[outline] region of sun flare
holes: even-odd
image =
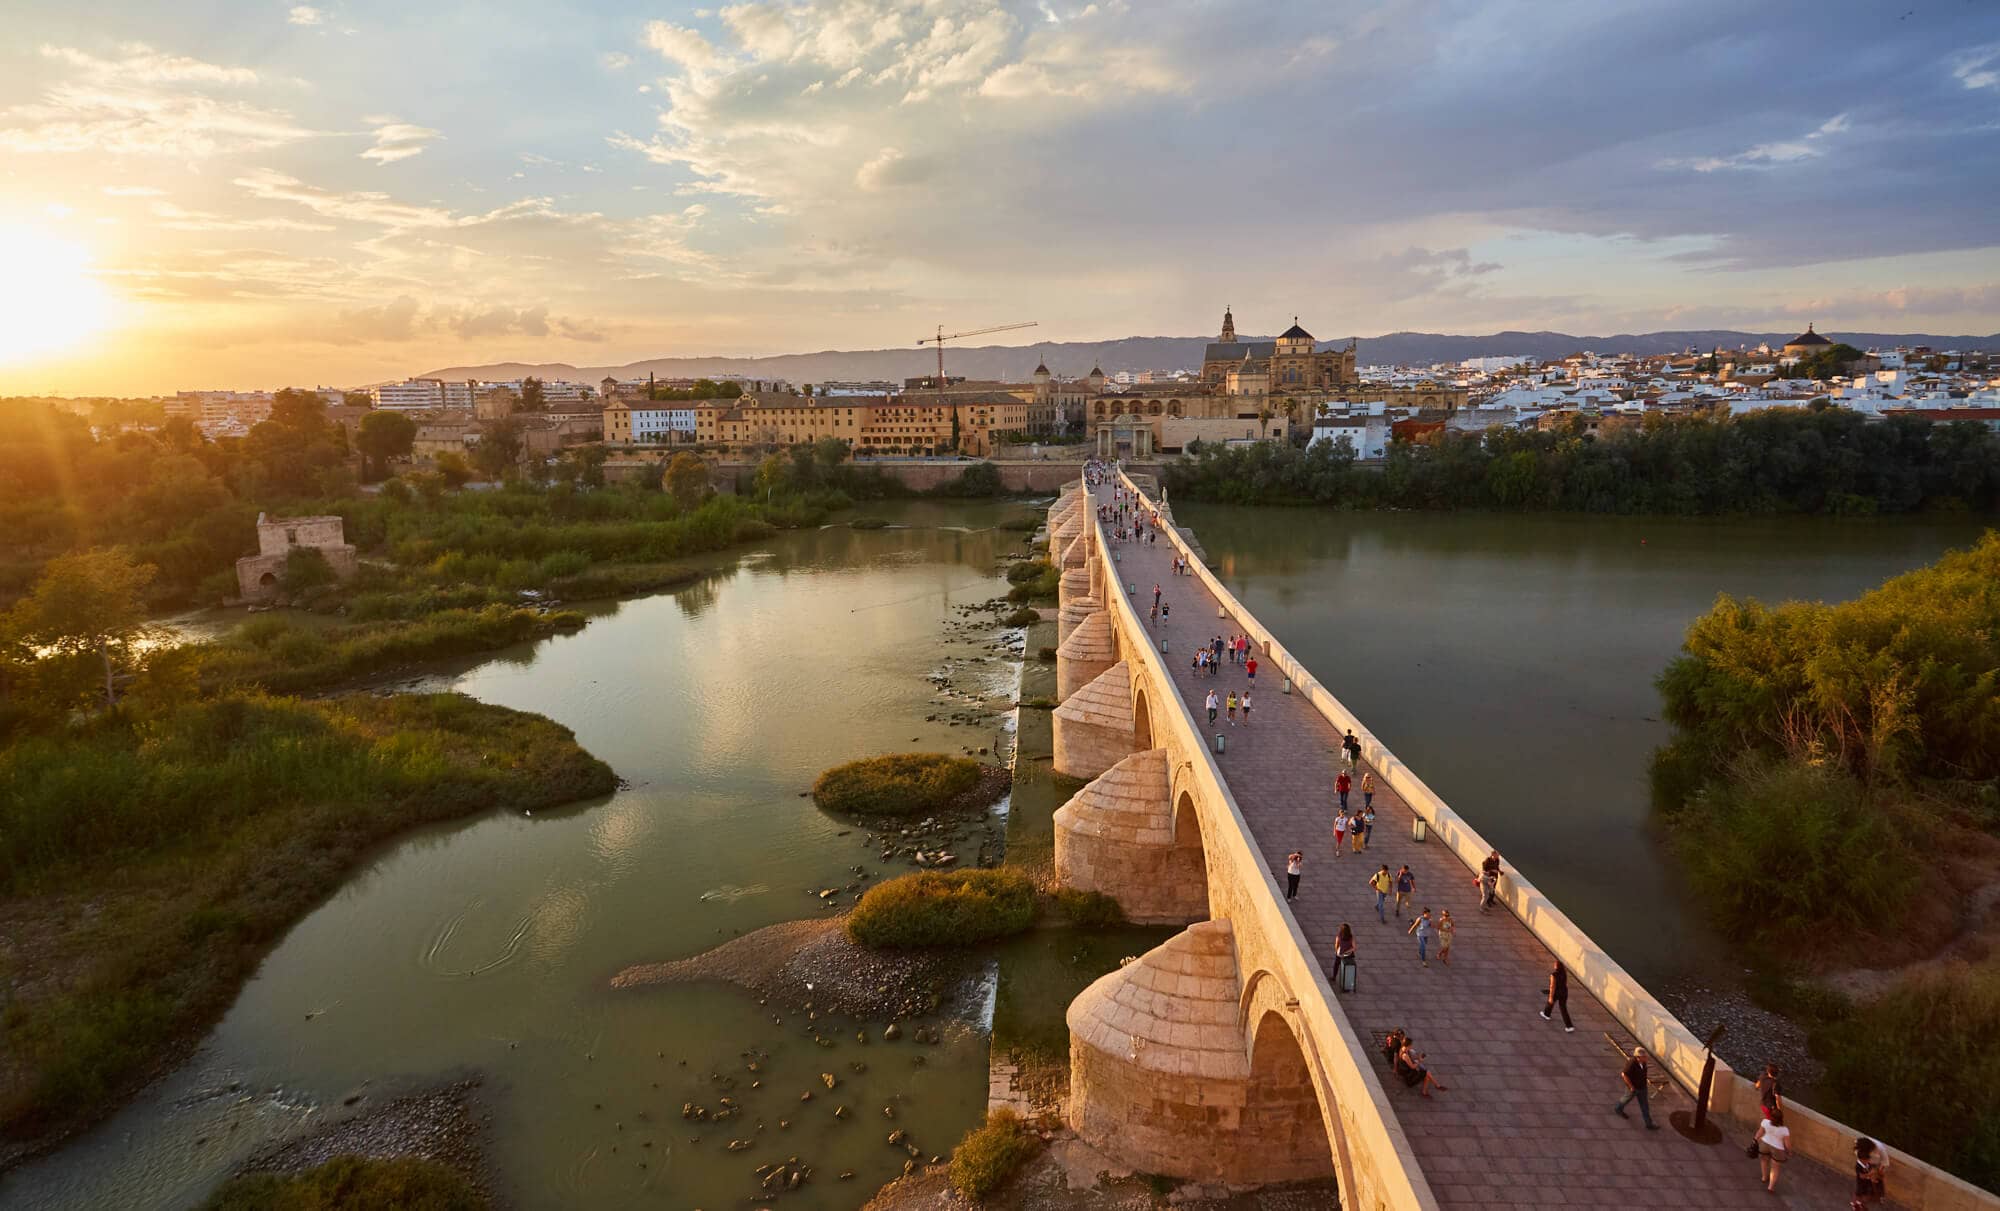
[[[0,294],[0,365],[22,363],[72,347],[106,326],[110,315],[110,297],[91,272],[89,250],[39,227],[0,222],[0,274],[14,285]]]

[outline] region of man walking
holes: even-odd
[[[1361,745],[1353,731],[1349,728],[1342,742],[1342,747],[1346,753],[1348,763],[1350,767],[1358,764],[1361,754]]]
[[[1552,1021],[1551,1013],[1559,1007],[1566,1033],[1573,1033],[1575,1029],[1567,1008],[1567,971],[1563,963],[1558,959],[1553,962],[1548,979],[1548,999],[1539,1016],[1546,1021]]]
[[[1286,868],[1287,882],[1286,900],[1290,901],[1296,898],[1302,872],[1303,856],[1301,851],[1293,851],[1288,855]]]
[[[1429,942],[1434,933],[1430,909],[1426,906],[1419,917],[1414,920],[1408,932],[1417,938],[1419,957],[1423,967],[1428,968],[1427,950]],[[1398,897],[1399,905],[1404,897],[1399,891]]]
[[[1379,920],[1386,924],[1387,919],[1386,910],[1388,896],[1393,886],[1393,881],[1387,864],[1382,864],[1375,875],[1370,878],[1368,884],[1376,893],[1376,906]]]
[[[1625,1112],[1625,1106],[1637,1099],[1646,1130],[1658,1130],[1657,1126],[1650,1117],[1647,1056],[1643,1047],[1635,1047],[1621,1073],[1621,1077],[1627,1088],[1627,1093],[1614,1107],[1614,1113],[1623,1118],[1628,1117]]]
[[[1349,774],[1343,769],[1337,776],[1335,786],[1340,802],[1341,810],[1346,811],[1348,807],[1348,799],[1351,787],[1351,780]]]
[[[1501,859],[1495,848],[1482,863],[1481,873],[1477,880],[1480,891],[1480,905],[1483,912],[1491,908],[1496,895],[1497,884],[1502,872]]]
[[[1219,703],[1217,692],[1212,689],[1206,693],[1205,702],[1208,723],[1212,727],[1217,719]]]
[[[1404,863],[1395,877],[1395,915],[1400,918],[1402,908],[1408,904],[1414,889],[1414,876],[1409,866]]]

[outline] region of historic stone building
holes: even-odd
[[[1317,351],[1315,339],[1295,321],[1293,325],[1272,342],[1238,342],[1232,314],[1226,307],[1219,340],[1207,345],[1201,380],[1213,390],[1234,395],[1275,395],[1339,391],[1360,384],[1353,341],[1345,350]]]
[[[344,519],[336,515],[289,518],[273,517],[260,513],[257,523],[259,550],[257,554],[239,559],[236,564],[240,594],[244,599],[260,599],[276,595],[292,552],[301,548],[318,550],[337,576],[345,580],[358,570],[357,549],[344,541]]]

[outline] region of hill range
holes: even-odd
[[[935,372],[936,356],[932,350],[913,347],[744,357],[686,356],[653,358],[617,365],[512,362],[446,367],[421,376],[454,379],[511,380],[527,375],[593,383],[604,378],[689,378],[729,374],[794,382],[900,380]],[[1542,361],[1584,351],[1648,355],[1784,344],[1797,332],[1748,332],[1728,330],[1686,330],[1585,337],[1549,331],[1463,335],[1399,332],[1358,340],[1359,362],[1365,365],[1419,367],[1477,357],[1524,356]],[[978,380],[1025,382],[1041,361],[1060,377],[1082,376],[1095,365],[1112,375],[1122,370],[1199,370],[1209,337],[1134,337],[1094,342],[1044,342],[1015,346],[946,347],[946,373]],[[1958,336],[1923,334],[1848,333],[1835,331],[1828,336],[1864,349],[1915,346],[1972,351],[2000,349],[2000,335]],[[1346,345],[1346,337],[1321,343],[1322,348]],[[1243,335],[1245,341],[1272,339]]]

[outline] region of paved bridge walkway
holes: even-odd
[[[1569,1005],[1576,1032],[1539,1018],[1551,955],[1523,924],[1503,907],[1481,912],[1473,873],[1439,845],[1412,841],[1412,813],[1391,790],[1376,790],[1374,836],[1365,853],[1335,853],[1332,835],[1340,734],[1302,698],[1281,693],[1282,677],[1260,666],[1249,723],[1232,727],[1219,715],[1217,729],[1228,735],[1219,766],[1281,888],[1285,856],[1297,848],[1306,860],[1300,895],[1291,907],[1322,968],[1331,972],[1337,927],[1350,922],[1357,940],[1358,990],[1338,998],[1357,1032],[1376,1041],[1393,1028],[1407,1029],[1447,1090],[1425,1100],[1400,1083],[1375,1051],[1376,1070],[1440,1204],[1447,1207],[1845,1208],[1852,1180],[1799,1157],[1788,1166],[1776,1198],[1765,1192],[1743,1148],[1753,1127],[1724,1120],[1723,1144],[1691,1144],[1668,1124],[1670,1111],[1692,1111],[1691,1098],[1670,1084],[1652,1098],[1657,1131],[1644,1130],[1635,1103],[1621,1120],[1611,1111],[1623,1088],[1609,1035],[1628,1051],[1636,1042],[1591,995],[1572,983]],[[1169,623],[1151,629],[1170,643],[1166,659],[1178,689],[1199,723],[1210,687],[1225,695],[1251,686],[1242,665],[1223,663],[1215,677],[1196,676],[1189,664],[1197,644],[1246,629],[1217,616],[1218,603],[1195,576],[1173,576],[1171,545],[1110,541],[1139,615],[1145,617],[1156,582],[1171,609]],[[1450,963],[1421,966],[1407,925],[1423,906],[1450,911],[1458,927]],[[1366,880],[1385,862],[1393,873],[1407,862],[1416,878],[1415,909],[1380,924]],[[1093,493],[1099,505],[1113,501],[1109,483]],[[1315,670],[1337,686],[1339,669]]]

